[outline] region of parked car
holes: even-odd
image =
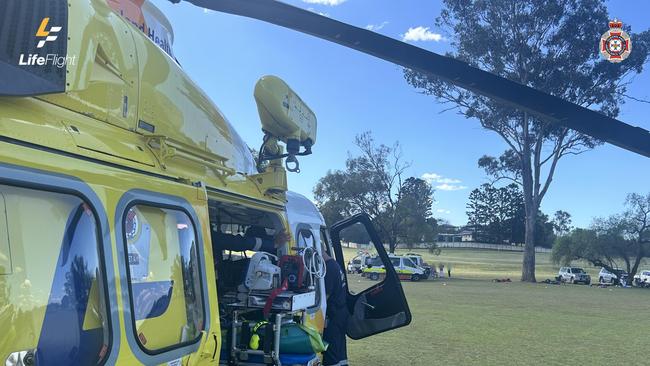
[[[616,274],[609,271],[606,268],[602,267],[599,273],[599,283],[609,283],[613,284],[617,283],[619,278]]]
[[[650,270],[643,270],[638,273],[638,274],[634,276],[634,283],[636,286],[645,287],[649,287],[650,285]]]
[[[574,284],[583,283],[587,285],[591,284],[591,278],[582,268],[576,267],[561,267],[558,274],[558,280],[562,282],[569,282]]]
[[[408,253],[404,256],[410,258],[416,265],[424,269],[424,278],[427,279],[431,276],[432,272],[432,269],[430,265],[424,261],[421,255],[416,253]]]
[[[359,257],[355,257],[348,262],[347,266],[347,270],[348,274],[356,274],[361,273],[362,269],[362,261]]]

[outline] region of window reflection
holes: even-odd
[[[194,227],[188,216],[181,211],[141,205],[137,205],[128,210],[124,223],[133,311],[137,340],[146,351],[158,351],[197,339],[203,327],[204,312],[200,284],[197,245]]]
[[[9,354],[22,350],[36,349],[35,359],[37,365],[88,364],[100,364],[108,353],[110,338],[101,268],[98,247],[99,243],[97,222],[90,207],[80,199],[73,196],[0,185],[0,191],[5,200],[6,221],[1,226],[0,234],[7,240],[6,250],[0,254],[8,258],[6,262],[11,263],[11,271],[0,277],[0,304],[7,304],[0,309],[0,327],[6,336],[5,341],[0,343],[0,354]]]

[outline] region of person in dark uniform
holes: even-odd
[[[337,261],[331,257],[323,249],[322,254],[326,267],[325,288],[327,299],[327,303],[325,327],[323,335],[323,340],[329,344],[328,348],[323,354],[323,365],[328,366],[348,366],[347,358],[346,329],[349,316],[349,312],[347,308],[347,288],[343,272]]]

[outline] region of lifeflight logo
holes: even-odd
[[[48,42],[54,41],[57,39],[57,35],[50,35],[50,33],[56,33],[60,31],[63,27],[57,26],[51,27],[49,31],[45,30],[49,22],[50,18],[46,16],[42,21],[36,33],[36,37],[45,37],[45,39],[40,39],[37,45],[37,48],[41,48]]]
[[[18,62],[19,66],[39,66],[52,65],[61,68],[67,65],[75,65],[76,61],[76,56],[62,56],[52,53],[44,55],[34,54],[27,54],[21,53]],[[34,35],[39,38],[37,45],[38,49],[43,48],[47,42],[51,42],[56,41],[58,37],[57,33],[61,31],[62,27],[60,26],[51,26],[48,31],[48,25],[50,20],[49,16],[42,19],[39,27]]]

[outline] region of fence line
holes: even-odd
[[[502,251],[508,251],[523,252],[524,248],[523,246],[496,244],[473,242],[438,242],[437,244],[439,248],[461,248],[484,249]],[[552,249],[540,247],[536,247],[534,252],[541,253],[550,253]]]
[[[478,249],[517,252],[523,252],[524,246],[514,245],[492,244],[488,243],[472,242],[436,242],[437,246],[440,248],[455,248]],[[351,248],[367,249],[370,247],[364,244],[350,243],[342,243]],[[431,243],[422,243],[413,245],[413,248],[420,249],[425,249],[430,247]],[[541,253],[550,253],[551,249],[548,248],[536,247],[534,252]],[[407,246],[403,244],[398,244],[397,248],[406,250]]]

